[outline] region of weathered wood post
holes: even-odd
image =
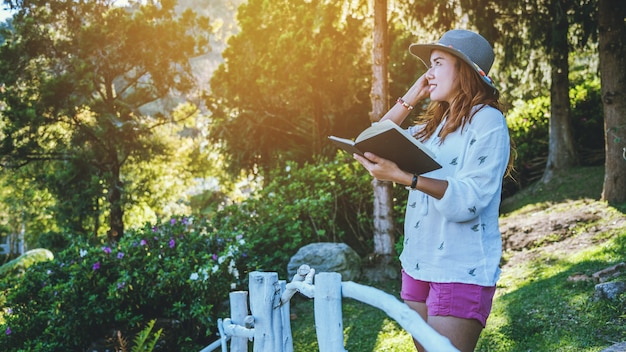
[[[229,293],[230,301],[230,315],[232,323],[242,326],[244,326],[244,321],[248,313],[248,292],[244,291],[237,291]],[[244,337],[232,337],[231,339],[230,348],[231,352],[248,352],[248,339]]]
[[[274,272],[255,272],[249,274],[250,309],[254,320],[254,337],[253,352],[283,352],[282,343],[283,334],[282,329],[282,315],[280,309],[274,309],[279,307],[281,294],[278,279],[278,274]]]
[[[288,352],[293,352],[293,340],[291,328],[290,309],[290,302],[284,303],[281,302],[280,309],[282,320],[282,336],[283,350],[281,351]],[[279,298],[286,290],[286,280],[279,280],[280,288],[280,293]]]
[[[320,352],[344,352],[344,342],[342,316],[341,285],[341,274],[332,272],[334,273],[318,273],[315,277],[314,312],[317,338]]]

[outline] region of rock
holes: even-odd
[[[607,281],[612,278],[620,275],[621,273],[626,272],[626,263],[623,262],[599,271],[593,274],[593,279],[597,282],[602,283]]]
[[[622,352],[626,351],[626,342],[622,342],[620,343],[614,344],[614,345],[607,348],[601,351],[602,352]]]
[[[54,259],[54,256],[52,252],[46,249],[40,248],[36,249],[30,250],[20,256],[8,262],[0,267],[0,277],[3,277],[11,275],[19,275],[24,272],[27,268],[36,263],[41,262],[48,261]]]
[[[336,272],[342,275],[342,281],[351,281],[355,280],[360,276],[361,270],[361,260],[358,254],[354,250],[344,243],[336,243],[324,242],[322,243],[313,243],[300,248],[296,254],[290,260],[287,267],[289,281],[294,276],[301,265],[306,264],[315,269],[316,273],[325,272]]]
[[[595,286],[595,290],[594,297],[596,300],[605,299],[613,300],[617,298],[622,294],[626,292],[626,282],[620,281],[613,281],[615,282],[600,283]]]

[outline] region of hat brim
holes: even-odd
[[[481,68],[462,52],[454,48],[441,44],[434,43],[430,44],[410,44],[409,49],[410,53],[420,59],[427,69],[430,67],[430,58],[432,50],[440,50],[451,54],[457,57],[469,65],[479,76],[483,81],[491,87],[497,89],[493,83],[493,82]]]

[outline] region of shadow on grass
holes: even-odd
[[[599,351],[615,343],[626,339],[626,294],[614,301],[594,299],[594,281],[568,281],[569,276],[579,273],[589,274],[626,260],[626,231],[612,240],[605,243],[602,249],[586,255],[580,260],[569,258],[558,258],[551,254],[547,254],[524,269],[527,276],[518,278],[526,282],[516,289],[496,298],[492,317],[480,340],[477,351]]]
[[[376,351],[379,335],[385,331],[385,326],[391,319],[381,310],[350,298],[342,298],[342,319],[344,331],[344,346],[347,351],[358,351],[363,352]],[[307,352],[319,351],[315,329],[314,306],[313,300],[300,297],[292,301],[291,311],[294,318],[291,322],[292,333],[294,342],[294,351]],[[399,291],[399,283],[391,282],[383,290],[396,296]],[[394,332],[400,330],[396,325]],[[324,324],[323,320],[317,324]]]

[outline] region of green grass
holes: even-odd
[[[596,301],[593,297],[595,283],[588,281],[570,282],[566,279],[574,273],[591,273],[626,260],[626,227],[610,233],[599,234],[597,244],[572,253],[546,253],[503,272],[499,282],[492,313],[479,341],[476,351],[599,351],[617,342],[626,341],[626,294],[615,301]],[[414,351],[411,337],[382,311],[351,299],[343,299],[343,319],[345,346],[348,351],[386,351],[393,352]],[[586,198],[599,199],[603,177],[603,169],[595,167],[577,169],[549,184],[538,184],[528,188],[505,202],[507,216],[529,208],[537,210],[548,209],[551,205],[568,200]],[[299,352],[318,351],[313,314],[313,300],[298,299],[292,302],[292,311],[297,317],[292,322],[294,350]],[[397,297],[399,290],[399,281],[373,285]],[[624,216],[625,205],[615,207],[616,216]]]

